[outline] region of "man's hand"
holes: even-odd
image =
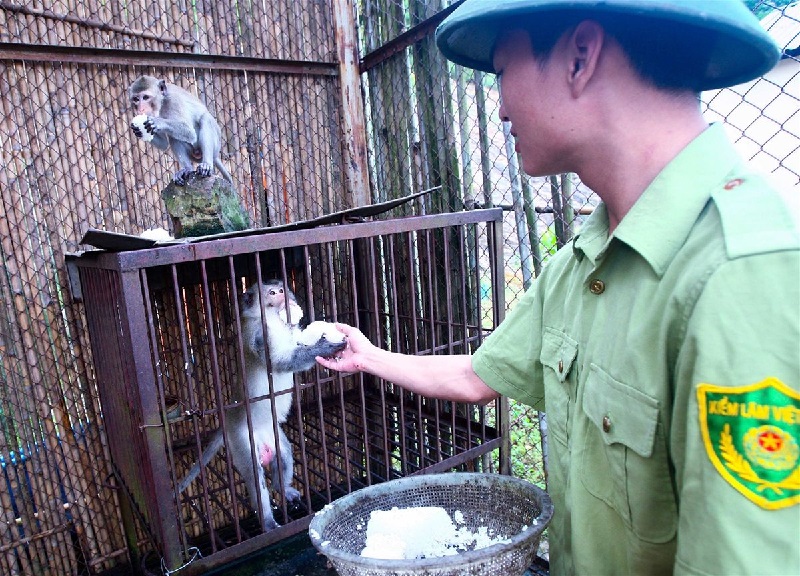
[[[341,372],[359,372],[363,371],[365,366],[364,361],[365,354],[371,350],[376,348],[359,329],[349,325],[340,323],[335,323],[336,328],[345,335],[347,342],[347,347],[330,358],[316,357],[316,361],[321,365],[330,369]]]

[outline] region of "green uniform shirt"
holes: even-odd
[[[800,574],[800,433],[800,235],[790,206],[766,181],[746,168],[719,126],[712,126],[682,151],[650,185],[609,238],[607,213],[601,204],[571,244],[559,251],[515,308],[473,356],[473,369],[488,385],[503,394],[546,411],[549,434],[549,491],[556,509],[549,531],[552,574],[707,574]]]

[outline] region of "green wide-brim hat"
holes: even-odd
[[[492,59],[494,47],[499,33],[523,22],[535,27],[537,18],[559,15],[592,18],[619,19],[626,26],[642,27],[642,32],[668,33],[675,47],[676,61],[669,63],[673,68],[691,78],[690,84],[703,91],[738,84],[760,76],[771,69],[780,58],[780,50],[741,0],[466,0],[440,24],[436,31],[436,43],[446,58],[458,64],[486,72],[493,72]],[[696,42],[699,32],[704,41],[703,53],[696,56],[705,60],[700,67],[695,59],[686,57],[694,47],[680,43]]]

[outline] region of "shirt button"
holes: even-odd
[[[609,433],[611,429],[612,425],[610,417],[607,415],[603,417],[602,424],[603,431],[606,433]]]
[[[593,294],[598,295],[604,293],[605,287],[603,280],[595,279],[590,282],[589,287],[590,290]]]
[[[731,180],[724,185],[724,190],[729,190],[733,189],[737,187],[743,183],[743,179],[739,178],[738,178]]]
[[[564,366],[563,365],[563,361],[561,360],[559,360],[558,365],[558,371],[559,373],[563,373]]]

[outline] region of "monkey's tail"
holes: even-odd
[[[216,454],[223,446],[223,436],[221,431],[217,431],[209,443],[202,452],[201,460],[193,465],[187,475],[180,483],[178,487],[179,493],[182,493],[197,477],[203,467],[207,466]]]
[[[224,179],[228,181],[231,184],[233,184],[232,176],[226,167],[224,166],[219,158],[214,160],[215,166],[219,171],[222,175]]]

